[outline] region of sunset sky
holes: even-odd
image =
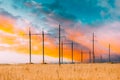
[[[60,35],[65,37],[61,39],[64,40],[62,41],[70,43],[72,40],[74,43],[74,60],[76,61],[80,61],[80,57],[81,49],[83,50],[84,56],[84,60],[88,60],[88,52],[92,50],[92,34],[94,31],[95,35],[95,53],[97,60],[101,55],[104,59],[108,60],[108,46],[110,43],[111,47],[111,51],[112,59],[116,60],[120,58],[120,4],[119,6],[120,0],[0,0],[0,63],[27,63],[29,60],[29,42],[28,35],[26,35],[29,31],[29,27],[31,27],[31,30],[32,34],[41,34],[42,29],[44,28],[45,32],[45,34],[51,34],[49,35],[45,35],[45,53],[46,59],[45,57],[46,62],[58,62],[58,38],[54,38],[59,35],[58,34],[58,28],[60,23],[62,30]],[[32,36],[32,62],[33,62],[37,63],[42,62],[42,36],[40,35]],[[64,44],[64,61],[70,61],[71,57],[71,45],[69,44]]]

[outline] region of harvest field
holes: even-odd
[[[0,80],[120,80],[120,64],[103,63],[100,64],[96,63],[94,64],[63,64],[60,66],[56,64],[24,64],[8,65],[0,65]]]

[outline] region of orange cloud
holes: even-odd
[[[1,46],[0,49],[3,50],[16,51],[14,52],[28,54],[29,52],[29,41],[28,37],[30,36],[26,35],[24,34],[28,34],[28,31],[29,27],[26,27],[29,25],[24,26],[24,29],[21,29],[21,28],[14,25],[16,22],[17,21],[13,19],[8,17],[2,16],[0,16],[0,34],[1,32],[0,42]],[[47,35],[45,35],[45,55],[55,57],[57,58],[59,56],[58,51],[58,45],[55,44],[55,39],[54,39]],[[42,35],[32,35],[32,54],[36,54],[38,55],[42,54]],[[70,34],[69,35],[68,38],[74,41],[76,41],[76,38],[79,36],[83,36],[83,34],[82,34],[77,31],[75,33],[71,33],[72,31],[70,30],[65,31]],[[71,48],[67,46],[65,46],[64,51],[64,58],[71,59]],[[75,49],[74,52],[74,60],[78,61],[82,60],[80,59],[81,57],[80,52],[82,51]],[[84,59],[88,59],[88,54],[84,53]],[[34,28],[32,28],[31,31],[32,33],[36,33],[36,29]],[[3,44],[7,44],[7,46],[2,46]],[[84,45],[86,45],[85,43]],[[80,42],[81,44],[81,41]]]

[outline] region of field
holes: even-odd
[[[60,66],[56,64],[24,64],[8,65],[0,65],[0,80],[120,80],[120,64],[116,64],[106,63],[101,64],[95,63],[97,64],[63,64]]]

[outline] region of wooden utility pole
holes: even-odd
[[[43,44],[42,42],[43,49],[42,47],[43,51],[42,49],[43,53],[43,65],[45,63],[44,58],[44,51],[45,53],[44,48],[44,30],[42,30],[42,40]]]
[[[61,27],[59,23],[59,65],[61,65],[60,56],[61,50],[60,52],[61,46],[60,47],[61,44]]]
[[[31,30],[29,26],[29,63],[31,64],[32,63],[31,60],[31,52],[32,54],[31,47]]]
[[[93,36],[93,41],[92,39],[93,43],[92,45],[93,49],[93,63],[95,63],[95,57],[94,46],[94,41],[95,43],[94,36],[94,32],[92,38]]]
[[[109,62],[111,62],[111,55],[110,48],[111,48],[109,43]]]
[[[74,44],[72,40],[71,44],[72,56],[72,65],[74,62],[73,63],[74,58],[73,60],[74,54],[73,56],[74,48]]]
[[[83,61],[83,52],[81,48],[81,64]]]

